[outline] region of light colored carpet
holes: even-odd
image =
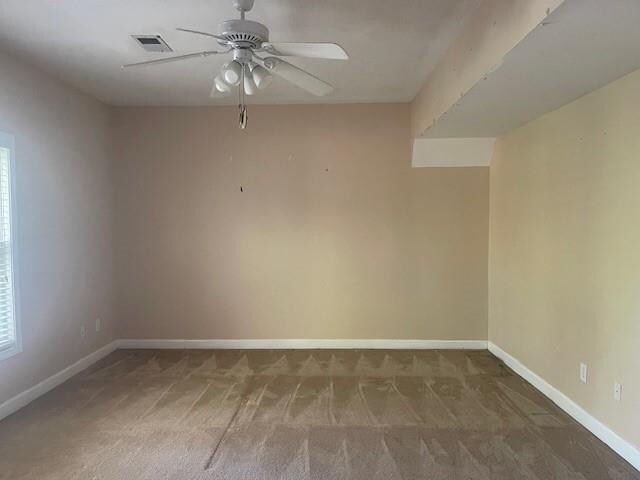
[[[125,479],[239,479],[376,479],[499,480],[503,479],[640,480],[640,474],[489,353],[485,351],[373,351],[369,350],[311,351],[120,351],[115,353],[0,423],[0,479],[120,480]]]

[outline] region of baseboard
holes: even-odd
[[[622,438],[595,418],[567,396],[551,385],[538,375],[529,369],[518,360],[491,342],[488,342],[488,350],[500,359],[509,367],[526,380],[587,429],[632,465],[640,472],[640,450],[635,446]]]
[[[483,340],[407,340],[367,339],[211,339],[195,340],[173,339],[128,339],[120,341],[119,348],[142,349],[468,349],[487,350],[487,341]]]
[[[119,341],[115,340],[92,353],[86,356],[69,366],[32,387],[11,398],[0,405],[0,420],[10,415],[74,376],[119,348]]]

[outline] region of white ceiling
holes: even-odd
[[[0,0],[0,49],[23,59],[109,104],[120,105],[187,105],[234,104],[235,98],[216,100],[208,98],[212,80],[225,59],[210,57],[134,70],[122,70],[120,64],[156,58],[160,55],[143,52],[128,35],[135,34],[161,34],[177,55],[217,47],[215,40],[174,31],[175,26],[216,32],[219,21],[239,16],[229,0]],[[335,85],[336,90],[330,97],[316,98],[278,79],[271,87],[252,99],[251,103],[315,103],[406,102],[411,100],[479,2],[474,0],[256,0],[256,6],[247,17],[269,26],[272,41],[333,41],[342,45],[352,57],[348,62],[296,58],[292,62]]]
[[[568,103],[640,67],[640,0],[567,0],[508,54],[499,68],[479,82],[424,134],[428,137],[495,137]]]

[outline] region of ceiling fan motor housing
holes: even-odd
[[[230,44],[234,48],[244,48],[259,49],[264,42],[268,42],[269,38],[269,31],[267,27],[258,22],[247,20],[237,19],[233,19],[222,22],[220,26],[220,36],[224,37]]]
[[[233,3],[236,9],[242,12],[250,11],[253,7],[254,3],[254,0],[233,0]]]

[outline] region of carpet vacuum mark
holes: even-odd
[[[404,480],[409,479],[470,480],[558,479],[563,480],[640,480],[640,473],[487,351],[333,350],[119,350],[0,423],[0,479],[60,480],[183,479],[197,480],[302,479]]]

